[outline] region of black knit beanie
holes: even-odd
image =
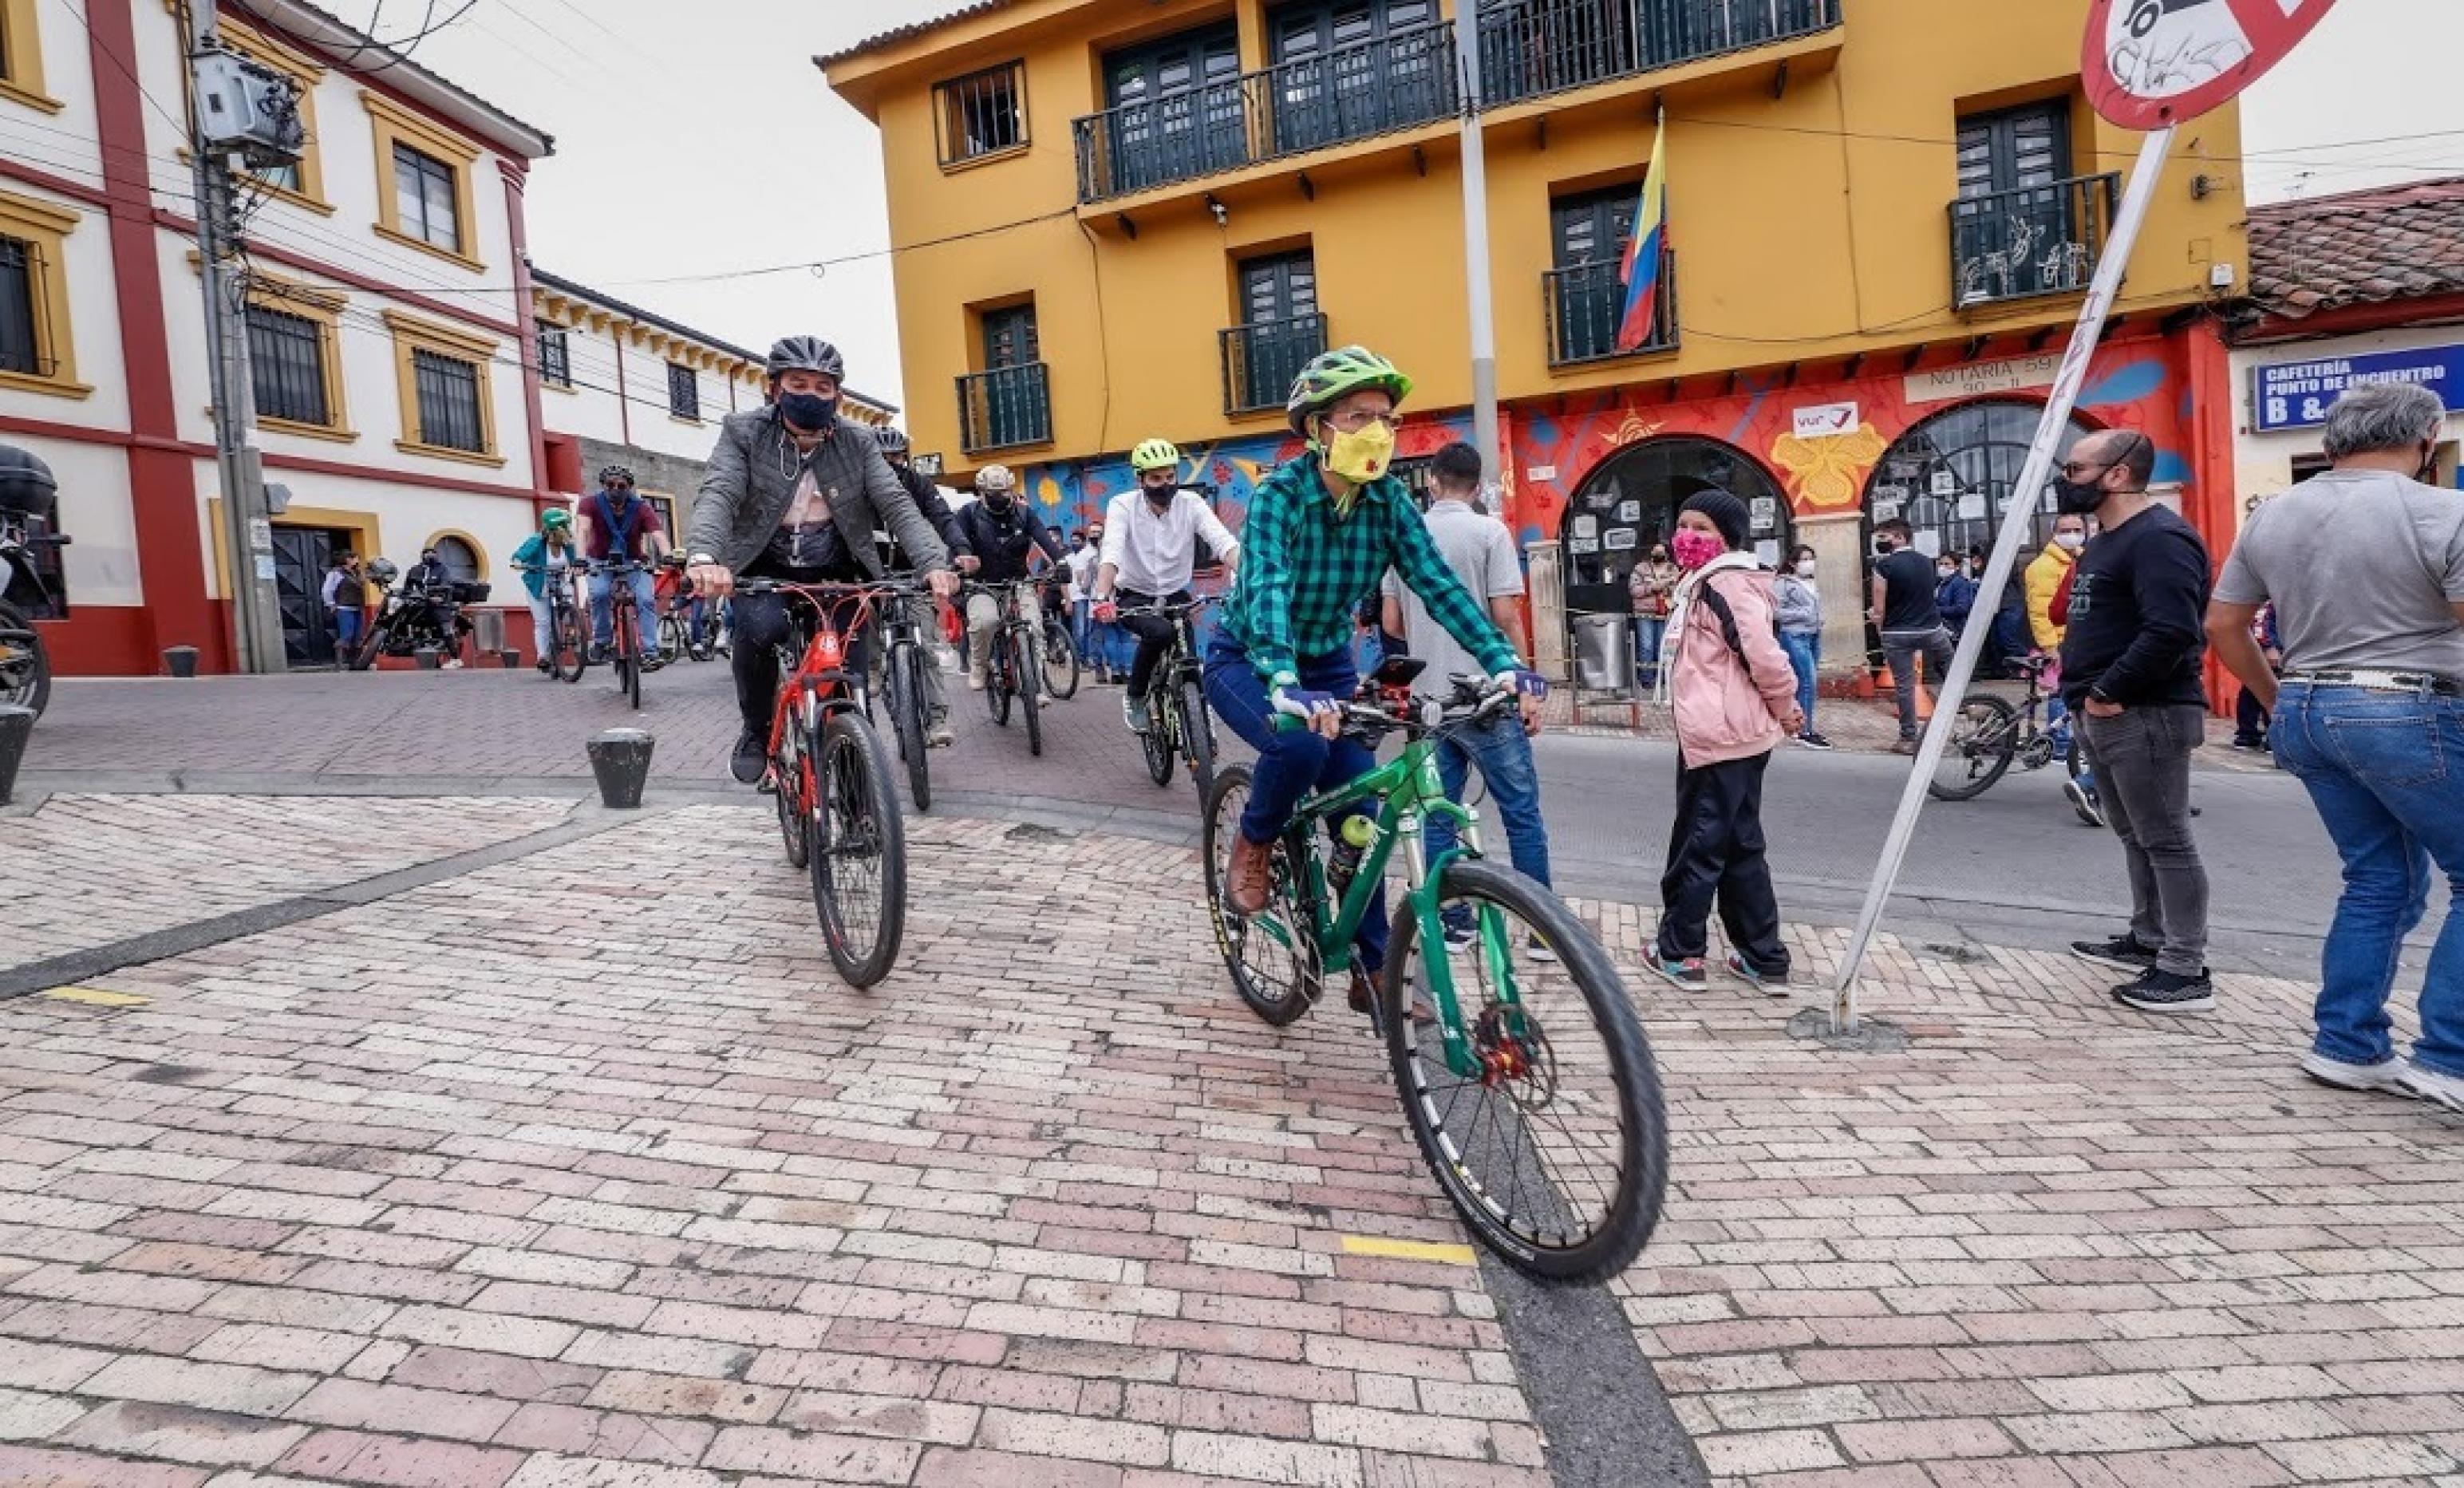
[[[1731,551],[1748,547],[1750,536],[1750,518],[1748,505],[1743,499],[1724,489],[1712,487],[1701,490],[1684,501],[1680,512],[1700,512],[1710,519]]]

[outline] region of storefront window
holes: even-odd
[[[1868,486],[1866,511],[1868,524],[1897,518],[1910,523],[1916,547],[1929,555],[1992,546],[1997,522],[2013,496],[2042,412],[2042,405],[2018,400],[1969,404],[1936,415],[1916,426],[1886,450]],[[2049,489],[2038,495],[2028,552],[2050,540],[2055,503]],[[2090,429],[2073,419],[2057,449],[2057,458]]]
[[[1594,470],[1569,503],[1562,536],[1569,613],[1627,610],[1626,579],[1637,561],[1669,535],[1678,507],[1696,491],[1716,486],[1735,493],[1749,505],[1755,551],[1766,560],[1776,564],[1789,538],[1789,512],[1784,492],[1768,471],[1743,452],[1711,439],[1679,436],[1647,441],[1619,451]]]

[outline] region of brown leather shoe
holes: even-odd
[[[1225,900],[1235,912],[1244,916],[1257,914],[1265,908],[1270,886],[1271,845],[1253,844],[1236,831],[1226,873]]]
[[[1362,1015],[1374,1016],[1376,995],[1373,977],[1356,964],[1352,969],[1347,1002],[1352,1010]],[[1436,1011],[1423,996],[1416,995],[1413,999],[1411,1016],[1415,1025],[1426,1025],[1436,1022]]]

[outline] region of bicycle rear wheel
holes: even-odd
[[[2008,703],[1997,697],[1981,695],[1966,699],[1952,722],[1950,735],[1927,790],[1934,799],[1952,801],[1971,799],[1995,783],[2010,768],[2017,749],[2016,714]]]
[[[586,652],[578,613],[570,607],[558,606],[553,610],[552,642],[555,651],[551,659],[552,673],[558,679],[569,684],[579,682],[586,667]]]
[[[1211,924],[1237,993],[1255,1014],[1270,1025],[1285,1026],[1299,1018],[1319,996],[1324,977],[1310,917],[1300,894],[1298,875],[1292,870],[1290,837],[1273,847],[1267,906],[1257,915],[1244,917],[1233,910],[1224,898],[1229,854],[1250,794],[1253,772],[1238,764],[1220,774],[1202,817],[1202,857]]]
[[[1073,641],[1067,628],[1058,622],[1048,622],[1042,627],[1041,638],[1042,662],[1045,690],[1055,700],[1068,700],[1076,695],[1081,680],[1081,670]]]
[[[918,646],[899,646],[892,656],[889,679],[890,706],[913,804],[920,813],[930,810],[931,793],[925,718],[927,693],[922,672],[923,657]]]
[[[1459,859],[1447,864],[1441,896],[1445,909],[1471,928],[1466,945],[1422,944],[1418,916],[1407,903],[1396,915],[1379,1008],[1397,1088],[1425,1162],[1469,1229],[1501,1258],[1532,1276],[1562,1282],[1600,1280],[1623,1270],[1642,1249],[1657,1222],[1665,1190],[1667,1137],[1661,1091],[1651,1052],[1627,993],[1602,947],[1561,900],[1531,880],[1487,862]],[[1435,957],[1445,962],[1479,1074],[1465,1079],[1447,1064],[1439,1023],[1420,1023],[1408,1014],[1416,999],[1435,1005],[1427,967]],[[1559,957],[1552,964],[1530,953],[1535,936]]]
[[[1036,647],[1034,632],[1023,626],[1009,637],[1008,647],[1015,663],[1013,670],[1019,684],[1019,704],[1025,727],[1031,756],[1041,757],[1044,747],[1040,695],[1043,672],[1034,654]]]
[[[834,711],[812,743],[818,806],[810,871],[814,900],[827,952],[844,980],[858,989],[875,984],[890,972],[902,937],[905,895],[903,830],[898,806],[890,785],[888,761],[876,732],[852,710]]]

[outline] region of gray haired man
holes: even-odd
[[[2270,737],[2278,761],[2304,783],[2344,864],[2344,888],[2322,954],[2316,1038],[2302,1068],[2317,1081],[2351,1090],[2397,1090],[2464,1112],[2464,922],[2451,910],[2432,950],[2419,1001],[2421,1030],[2409,1063],[2393,1052],[2387,1008],[2404,937],[2424,918],[2432,865],[2453,884],[2464,886],[2464,799],[2454,791],[2453,772],[2464,771],[2464,495],[2433,486],[2446,412],[2437,395],[2414,384],[2379,384],[2350,390],[2332,408],[2322,440],[2332,470],[2263,504],[2250,516],[2218,581],[2206,627],[2220,659],[2275,715]],[[2285,663],[2280,685],[2251,635],[2254,615],[2273,603]]]

